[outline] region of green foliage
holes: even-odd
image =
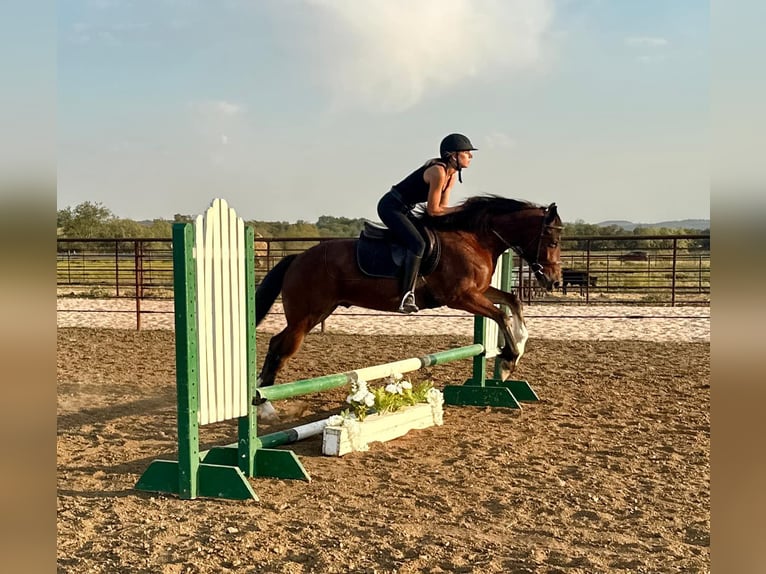
[[[375,411],[381,414],[390,412],[394,412],[405,406],[415,404],[411,399],[412,395],[411,390],[404,390],[401,394],[388,392],[382,387],[372,389],[375,402],[374,407]]]
[[[57,224],[61,236],[68,238],[116,238],[121,239],[144,238],[153,238],[170,239],[172,235],[172,222],[164,219],[155,219],[150,222],[141,222],[126,218],[118,218],[103,204],[86,201],[74,207],[68,207],[57,212]],[[192,217],[175,214],[175,221],[187,219],[191,221]]]
[[[335,217],[323,215],[319,217],[316,225],[322,237],[357,237],[360,233],[364,225],[364,219],[353,219],[342,217]]]
[[[395,412],[406,406],[413,406],[419,403],[428,402],[428,393],[433,387],[433,383],[429,380],[413,385],[400,374],[394,374],[388,378],[383,386],[372,388],[363,380],[354,381],[351,385],[350,393],[346,399],[351,408],[343,413],[345,417],[353,413],[359,421],[363,421],[368,413],[368,409],[373,408],[375,412],[381,414]]]
[[[254,228],[255,232],[265,238],[278,237],[319,237],[320,233],[316,225],[302,220],[292,223],[281,221],[260,221],[253,220],[245,222]]]
[[[419,383],[414,384],[412,391],[413,399],[415,404],[419,403],[423,403],[427,402],[427,397],[429,392],[433,387],[433,383],[430,379]]]
[[[571,223],[564,223],[564,229],[561,235],[569,240],[566,244],[567,250],[583,250],[590,249],[596,251],[621,249],[625,250],[664,249],[672,248],[672,239],[645,239],[649,236],[669,236],[682,234],[697,235],[707,235],[708,238],[680,240],[678,246],[681,248],[693,250],[705,250],[710,248],[709,234],[710,230],[701,231],[697,229],[676,229],[664,227],[635,227],[632,231],[628,231],[616,224],[601,226],[594,224],[588,224],[581,220]],[[584,239],[571,241],[571,239],[585,236],[606,236],[608,239],[596,240],[588,240]],[[632,236],[636,237],[636,241],[626,240],[608,240],[609,236],[619,237]]]
[[[107,237],[108,226],[116,219],[113,213],[101,203],[86,201],[72,208],[68,207],[57,212],[57,226],[62,229],[63,235],[67,237],[90,238],[98,238]]]

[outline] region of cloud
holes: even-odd
[[[507,134],[500,132],[494,132],[487,135],[485,139],[486,144],[489,149],[507,149],[516,147],[517,142]]]
[[[554,13],[552,0],[305,0],[314,10],[307,13],[317,37],[310,43],[311,57],[320,59],[322,79],[337,104],[391,111],[403,110],[415,105],[425,98],[477,77],[486,77],[534,67],[543,59],[543,43]]]
[[[99,24],[79,21],[72,24],[65,38],[70,42],[81,45],[93,43],[101,43],[105,45],[114,47],[126,45],[146,37],[152,26],[146,21],[139,22],[112,24]]]
[[[223,118],[235,116],[244,112],[244,106],[224,100],[209,100],[205,101],[198,101],[189,103],[189,108],[203,115],[210,117],[216,117]]]
[[[667,39],[660,37],[643,36],[639,37],[628,37],[624,40],[626,45],[631,46],[657,48],[667,46],[669,43]]]
[[[670,43],[666,38],[650,36],[639,36],[635,37],[626,37],[624,40],[625,45],[640,51],[635,59],[640,64],[651,64],[664,61],[666,53],[665,49]]]

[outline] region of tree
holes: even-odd
[[[352,219],[344,217],[335,217],[323,215],[319,217],[316,226],[323,237],[357,237],[363,228],[364,223],[364,219]]]
[[[62,230],[65,237],[87,238],[96,237],[105,237],[104,232],[110,223],[116,219],[113,213],[100,202],[84,201],[73,208],[69,207],[63,210],[59,210],[57,214],[57,224]]]

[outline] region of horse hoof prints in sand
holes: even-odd
[[[505,380],[522,357],[528,335],[519,296],[490,286],[499,255],[510,248],[528,263],[540,284],[550,292],[561,280],[560,251],[561,220],[555,204],[546,207],[522,201],[495,196],[479,196],[466,199],[459,211],[443,216],[433,217],[423,214],[417,223],[433,232],[440,249],[440,257],[434,268],[417,282],[416,296],[421,308],[447,307],[486,317],[497,322],[505,342],[500,355]],[[271,386],[285,362],[298,351],[307,333],[334,312],[338,306],[353,306],[382,311],[397,311],[400,298],[399,278],[373,277],[362,272],[357,261],[357,239],[340,239],[323,242],[299,254],[286,256],[266,275],[256,291],[256,325],[260,324],[281,292],[287,327],[272,337],[258,381],[259,386]],[[506,304],[510,309],[510,316],[494,304]]]

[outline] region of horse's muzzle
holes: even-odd
[[[535,267],[533,267],[534,274],[538,282],[550,293],[555,286],[559,283],[555,281],[548,278],[543,271],[543,267],[538,265]]]

